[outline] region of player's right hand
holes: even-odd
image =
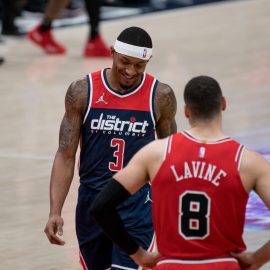
[[[62,217],[58,215],[52,215],[54,216],[50,216],[48,221],[45,227],[44,231],[47,237],[51,244],[62,245],[66,244],[64,243],[66,242],[62,240],[56,235],[62,236],[63,234],[63,229],[64,221]]]
[[[136,253],[135,253],[130,256],[134,261],[134,262],[142,267],[147,269],[151,269],[155,266],[156,266],[158,259],[160,255],[157,253],[150,253],[146,251],[140,247]]]

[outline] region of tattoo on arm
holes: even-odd
[[[61,152],[65,151],[71,146],[73,141],[76,136],[75,126],[72,120],[68,119],[68,118],[65,113],[65,115],[62,121],[60,129],[59,142],[59,151]]]
[[[177,127],[175,119],[175,116],[177,108],[177,103],[176,98],[173,91],[171,87],[165,84],[161,83],[159,83],[157,87],[155,98],[155,111],[157,120],[156,127],[158,138],[164,138],[176,132],[177,132]]]
[[[58,152],[65,152],[71,155],[75,155],[80,137],[81,127],[83,119],[83,112],[87,102],[87,85],[84,80],[80,80],[71,84],[67,92],[65,99],[65,108],[66,110],[60,127],[59,142],[59,147]]]

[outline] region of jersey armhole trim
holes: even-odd
[[[171,151],[172,137],[172,135],[167,138],[167,142],[165,148],[163,159],[163,162],[166,158],[168,154],[169,155]]]
[[[157,121],[156,119],[155,106],[155,97],[156,89],[158,84],[158,80],[156,79],[154,79],[152,83],[150,95],[150,107],[151,117],[154,125],[154,127]]]
[[[91,74],[89,74],[87,75],[88,87],[88,93],[87,104],[85,110],[83,124],[84,124],[86,120],[89,113],[92,101],[92,78]]]
[[[238,170],[239,172],[240,167],[243,154],[244,149],[245,149],[243,145],[239,145],[239,146],[236,153],[235,160],[235,161],[237,165]]]

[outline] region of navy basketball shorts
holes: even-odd
[[[96,270],[104,270],[109,268],[116,269],[128,269],[126,270],[138,269],[138,267],[129,256],[120,249],[108,238],[94,221],[89,212],[91,204],[97,192],[82,185],[80,185],[78,199],[76,210],[76,230],[80,251],[80,258],[83,268],[83,269]],[[151,207],[151,196],[150,185],[147,184],[135,194],[129,198],[118,207],[118,212],[122,219],[127,230],[139,245],[146,249],[149,249],[153,238],[152,216]]]

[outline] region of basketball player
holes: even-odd
[[[43,49],[46,54],[63,54],[66,52],[66,48],[61,44],[54,39],[52,32],[52,25],[53,21],[57,18],[61,10],[68,4],[69,0],[60,0],[56,1],[52,0],[49,0],[46,6],[45,10],[44,17],[41,23],[32,29],[28,34],[28,38],[34,43]],[[84,57],[111,57],[111,52],[102,39],[99,30],[100,18],[101,0],[85,0],[85,5],[86,9],[89,19],[89,36],[86,43],[83,53]]]
[[[61,216],[61,211],[72,180],[75,162],[75,156],[79,141],[81,148],[79,173],[80,177],[80,184],[76,214],[76,231],[79,243],[82,264],[84,269],[103,270],[111,267],[115,269],[137,269],[137,265],[111,241],[95,223],[89,213],[89,208],[94,197],[105,185],[115,172],[123,168],[135,153],[145,145],[157,138],[163,138],[176,132],[175,114],[176,110],[176,100],[171,87],[158,81],[144,70],[152,54],[152,39],[146,31],[137,27],[130,27],[121,32],[116,41],[112,50],[113,61],[112,68],[98,71],[88,75],[87,78],[72,83],[67,92],[65,101],[66,111],[61,124],[59,146],[53,165],[50,188],[50,215],[45,231],[49,240],[52,244],[63,245],[64,241],[56,234],[62,235],[63,220]],[[151,217],[151,196],[148,183],[118,208],[119,212],[125,223],[127,229],[145,249],[149,248],[152,240],[153,232]]]
[[[151,143],[139,151],[125,168],[114,175],[112,179],[105,188],[96,198],[90,211],[95,219],[112,239],[141,266],[151,268],[157,264],[155,269],[166,270],[174,269],[211,270],[240,270],[239,261],[243,269],[252,270],[258,269],[270,259],[270,241],[260,249],[252,253],[242,253],[246,248],[242,238],[245,219],[245,211],[249,192],[254,190],[270,209],[270,164],[262,156],[245,148],[239,143],[224,135],[222,131],[221,113],[226,107],[226,103],[219,85],[216,80],[206,76],[198,76],[189,81],[184,90],[185,112],[191,128],[187,131]],[[138,241],[126,232],[116,211],[115,207],[144,185],[150,179],[152,184],[153,214],[153,220],[159,255],[146,252],[140,245]]]

